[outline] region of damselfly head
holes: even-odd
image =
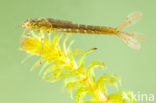
[[[31,28],[31,26],[32,20],[30,19],[28,19],[25,21],[24,22],[22,25],[23,28],[26,29]]]

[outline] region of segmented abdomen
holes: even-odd
[[[57,29],[57,28],[55,29],[61,32],[77,33],[81,33],[94,34],[104,34],[109,33],[107,34],[114,33],[113,29],[114,30],[113,28],[98,26],[85,25],[81,24],[72,24],[71,27],[65,27],[61,29]]]
[[[42,18],[44,19],[40,19],[36,20],[40,26],[38,26],[40,30],[41,29],[43,28],[45,31],[47,28],[47,31],[52,32],[52,31],[59,32],[75,33],[80,33],[95,34],[112,34],[116,32],[116,29],[110,27],[100,26],[85,25],[81,24],[73,24],[73,23],[69,21],[65,21],[57,20],[49,18]],[[35,22],[35,20],[33,21]]]

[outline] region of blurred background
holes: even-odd
[[[100,60],[107,64],[108,69],[103,73],[112,73],[116,74],[121,77],[122,85],[120,89],[132,90],[137,94],[145,93],[149,95],[151,94],[156,95],[156,45],[156,29],[155,31],[156,19],[155,21],[156,15],[155,11],[156,9],[156,0],[90,0],[0,0],[0,58],[0,103],[75,103],[67,94],[67,92],[62,90],[61,86],[63,81],[61,81],[54,83],[49,83],[43,80],[38,76],[39,68],[30,73],[30,68],[35,62],[38,58],[34,57],[28,60],[23,64],[20,62],[26,57],[26,53],[19,50],[20,46],[20,37],[23,32],[21,25],[27,18],[33,18],[46,17],[64,20],[69,20],[75,23],[95,25],[108,26],[115,27],[119,25],[126,17],[130,13],[136,11],[140,11],[144,14],[142,19],[136,24],[128,28],[125,28],[124,31],[135,32],[139,32],[144,34],[147,36],[147,40],[141,42],[142,46],[141,50],[134,50],[125,45],[121,39],[115,36],[95,35],[87,35],[73,34],[70,39],[75,40],[75,42],[72,48],[80,48],[84,50],[96,47],[98,50],[89,54],[86,59],[86,64],[93,60]],[[151,103],[146,101],[140,103]],[[96,75],[97,74],[101,72],[102,71],[97,71]]]

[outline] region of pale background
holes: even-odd
[[[30,68],[37,58],[32,58],[23,64],[21,62],[27,54],[25,52],[19,51],[20,45],[20,37],[23,31],[21,24],[26,18],[31,18],[46,17],[66,20],[70,20],[76,23],[111,26],[114,27],[118,26],[125,18],[128,14],[134,11],[142,11],[144,15],[142,20],[136,24],[131,27],[124,29],[125,31],[138,32],[144,33],[148,39],[141,43],[142,45],[142,49],[138,51],[132,49],[127,46],[118,38],[114,36],[83,35],[79,35],[73,34],[71,39],[75,40],[75,44],[71,48],[81,48],[85,50],[96,47],[98,50],[89,54],[86,59],[86,63],[92,60],[100,60],[107,64],[108,68],[105,73],[112,73],[116,74],[120,76],[122,81],[122,87],[119,88],[123,89],[132,90],[136,92],[139,91],[142,93],[151,93],[156,94],[156,30],[156,0],[0,0],[0,65],[0,103],[74,103],[67,94],[67,92],[61,90],[62,81],[55,83],[49,83],[42,80],[38,75],[38,70],[30,72]]]

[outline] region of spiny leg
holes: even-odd
[[[28,59],[33,55],[31,55],[30,54],[26,56],[21,62],[22,64]]]
[[[29,36],[30,37],[33,31],[32,29],[29,29],[27,36]],[[24,30],[24,32],[25,32],[25,31]]]
[[[30,29],[27,34],[27,36],[30,36],[32,31],[31,29]],[[26,30],[25,28],[22,34],[22,36],[24,36],[26,32]]]
[[[41,43],[41,44],[40,57],[40,65],[42,63],[41,59],[42,55],[42,52],[44,43],[43,38],[44,40],[42,33],[41,35],[41,31],[39,29],[38,32],[40,37]]]
[[[63,43],[63,48],[66,55],[67,53],[66,43],[71,33],[64,33],[63,37],[61,38],[60,43]]]
[[[26,30],[25,28],[22,34],[22,38],[24,35]]]
[[[45,33],[49,41],[51,41],[51,32],[49,31],[45,31]]]
[[[67,33],[62,33],[61,39],[59,40],[60,44],[62,44],[64,40],[67,35]]]

